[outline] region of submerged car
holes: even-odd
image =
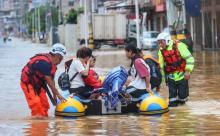
[[[152,50],[157,49],[158,46],[157,41],[157,37],[159,33],[158,31],[147,31],[143,32],[141,40],[142,49],[150,49]]]

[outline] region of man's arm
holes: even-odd
[[[186,71],[192,72],[194,67],[194,62],[195,62],[194,58],[190,52],[187,47],[184,43],[179,43],[178,48],[179,51],[182,58],[186,61],[186,65],[185,70]]]
[[[66,101],[59,93],[55,86],[55,83],[53,79],[49,76],[45,76],[45,79],[53,94],[54,99],[56,102],[56,98],[59,98],[61,102],[65,102]]]
[[[184,78],[187,80],[190,78],[190,74],[193,70],[195,61],[194,58],[190,52],[187,47],[184,43],[179,43],[178,48],[179,51],[181,56],[186,62],[185,70],[185,74]]]

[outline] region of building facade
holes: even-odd
[[[191,17],[187,16],[188,20],[187,24],[188,24],[193,38],[196,45],[196,49],[211,50],[220,50],[220,1],[218,0],[201,0],[201,13],[200,15],[195,17]]]
[[[8,31],[10,27],[10,31],[12,31],[16,34],[18,34],[20,30],[22,23],[22,18],[28,8],[28,0],[0,0],[0,27],[2,32]]]

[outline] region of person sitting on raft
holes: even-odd
[[[85,85],[85,82],[83,81],[83,77],[87,77],[89,75],[89,71],[91,66],[91,63],[93,59],[91,56],[92,56],[92,51],[90,48],[86,47],[81,47],[83,48],[78,49],[76,56],[77,58],[73,60],[70,66],[69,71],[69,76],[71,77],[75,76],[75,78],[69,83],[71,83],[70,90],[69,89],[70,94],[76,94],[81,98],[87,99],[90,97],[90,93],[88,93],[92,91],[92,88],[89,87]]]
[[[96,99],[100,98],[101,94],[101,93],[98,92],[98,88],[99,89],[102,88],[102,82],[103,81],[99,80],[99,75],[91,68],[94,68],[96,60],[96,57],[92,55],[92,57],[91,55],[92,60],[90,64],[90,67],[88,75],[89,76],[83,77],[83,80],[86,86],[94,90],[90,97],[92,99]],[[96,89],[97,91],[95,91]]]
[[[99,75],[91,68],[94,68],[96,60],[95,56],[91,56],[92,60],[90,64],[90,67],[88,75],[89,76],[83,77],[83,82],[84,80],[85,85],[93,89],[98,89],[102,87],[102,83],[100,79],[99,81]]]
[[[147,93],[153,94],[152,90],[151,92],[150,77],[150,69],[148,65],[147,65],[143,59],[137,52],[137,48],[133,45],[129,44],[130,45],[126,45],[125,49],[126,57],[129,59],[131,59],[130,70],[129,69],[129,74],[132,78],[132,80],[129,84],[126,89],[126,93],[131,95],[134,98],[139,98],[143,95]]]
[[[137,48],[137,52],[139,55],[139,56],[143,58],[145,62],[150,68],[150,82],[152,91],[154,89],[157,91],[155,92],[160,92],[160,88],[162,80],[162,75],[160,65],[158,60],[154,58],[151,54],[145,55],[144,54],[142,50],[142,49]]]

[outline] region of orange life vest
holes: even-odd
[[[34,64],[39,61],[45,61],[51,65],[51,71],[50,76],[51,74],[52,78],[54,78],[57,67],[56,69],[56,65],[52,64],[51,60],[48,58],[48,54],[38,54],[33,57],[29,59],[31,60],[24,66],[24,67],[22,71],[21,77],[21,81],[24,83],[28,84],[32,84],[36,93],[39,94],[42,87],[44,87],[46,84],[45,76],[39,71],[33,69],[33,64]]]
[[[162,54],[164,59],[165,66],[165,70],[166,74],[168,74],[176,72],[180,72],[185,71],[185,69],[186,63],[184,59],[182,59],[182,58],[179,51],[177,47],[179,42],[180,41],[175,41],[173,45],[172,50],[165,50],[167,49],[162,50]]]

